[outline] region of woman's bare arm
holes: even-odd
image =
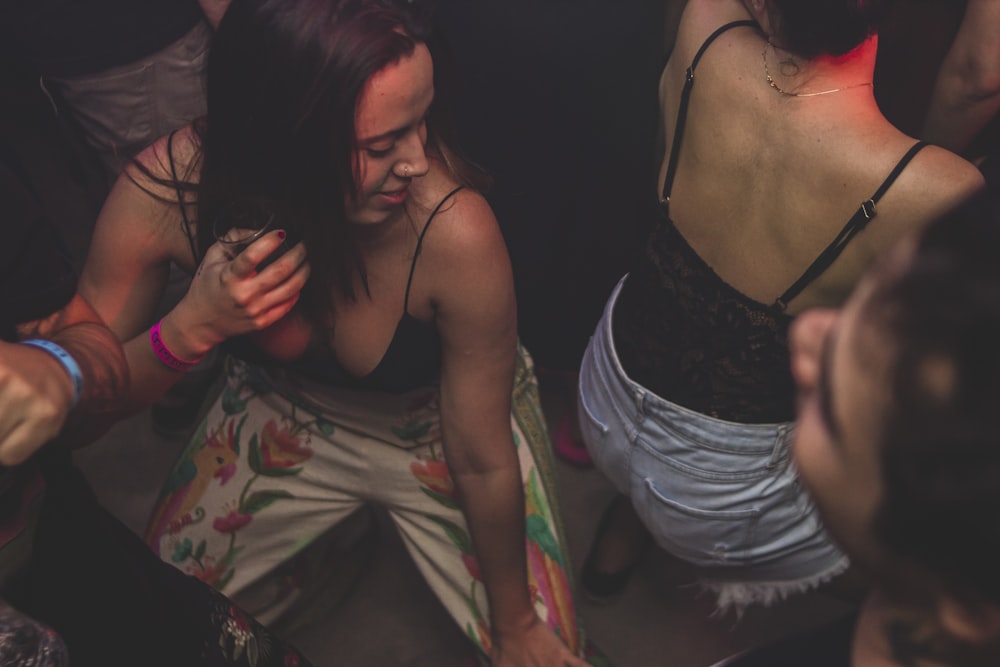
[[[513,282],[506,248],[490,209],[482,198],[468,191],[459,194],[453,207],[437,220],[424,247],[437,246],[427,254],[436,270],[438,326],[443,342],[441,397],[442,428],[447,462],[461,497],[489,600],[494,643],[494,665],[583,665],[537,616],[528,590],[525,546],[525,511],[520,469],[510,425],[510,408],[517,339]]]
[[[976,136],[1000,110],[1000,4],[994,0],[969,0],[957,35],[938,72],[922,134],[926,140],[959,153],[965,151]]]

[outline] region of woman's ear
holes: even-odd
[[[973,644],[981,644],[1000,639],[1000,606],[987,602],[969,602],[947,595],[938,602],[938,614],[941,626],[950,635],[957,639]]]
[[[743,0],[743,4],[759,23],[760,16],[764,13],[765,0]]]
[[[766,35],[772,35],[772,23],[770,14],[771,10],[769,0],[743,0],[744,5],[753,18],[760,26],[763,31]]]

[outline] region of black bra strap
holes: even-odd
[[[184,228],[195,265],[200,264],[199,254],[198,254],[192,232],[192,228],[187,214],[181,186],[172,152],[172,146],[174,137],[178,130],[172,130],[168,136],[167,143],[167,148],[168,158],[174,187],[177,194],[178,204],[182,218]]]
[[[464,187],[460,185],[447,194],[435,207],[428,218],[423,229],[419,235],[409,273],[404,300],[404,313],[408,313],[408,299],[416,262],[421,250],[424,237],[432,221],[445,203]]]
[[[727,23],[719,27],[709,36],[698,50],[686,72],[685,82],[682,90],[676,125],[665,179],[661,197],[661,206],[666,207],[668,206],[685,125],[688,105],[691,91],[694,81],[694,71],[700,59],[711,43],[721,34],[735,27],[758,27],[757,22],[750,20],[741,20]]]
[[[775,301],[774,306],[783,312],[789,303],[810,283],[827,269],[840,255],[848,243],[858,232],[862,231],[876,215],[876,204],[915,155],[928,144],[922,141],[917,141],[900,160],[870,199],[863,202],[859,208],[832,242],[822,252],[791,287]]]

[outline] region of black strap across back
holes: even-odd
[[[759,29],[758,23],[751,20],[742,20],[728,23],[718,28],[709,36],[698,50],[686,72],[685,82],[682,91],[679,106],[677,121],[675,126],[674,139],[669,159],[668,166],[661,197],[661,205],[668,214],[669,200],[676,171],[676,167],[685,124],[690,95],[694,84],[694,74],[697,65],[706,50],[721,34],[735,27],[753,27]]]
[[[877,203],[918,151],[928,144],[919,140],[904,155],[872,196],[863,203],[838,234],[796,281],[775,302],[775,306],[784,311],[788,302],[793,299],[811,282],[830,266],[839,256],[847,244],[858,232],[862,231],[877,214],[876,207]]]
[[[772,305],[783,313],[790,301],[800,294],[803,289],[830,266],[840,255],[849,241],[877,215],[876,204],[916,154],[926,146],[926,142],[918,141],[906,152],[872,196],[862,203],[840,232],[803,273]],[[740,20],[727,23],[716,29],[699,48],[686,71],[685,82],[682,90],[672,145],[660,201],[660,205],[664,214],[669,217],[669,204],[684,130],[691,91],[695,80],[695,70],[699,61],[712,42],[726,31],[738,27],[760,28],[754,20]]]

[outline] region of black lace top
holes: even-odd
[[[614,341],[619,358],[628,376],[663,398],[712,417],[743,423],[764,423],[790,421],[794,416],[794,387],[789,368],[787,333],[791,318],[775,307],[756,302],[727,284],[697,255],[666,216],[652,233],[643,259],[626,280],[616,303],[613,319]]]
[[[914,143],[871,197],[861,205],[840,232],[803,273],[772,305],[751,299],[721,279],[689,245],[669,217],[669,201],[683,135],[689,98],[694,84],[696,65],[710,44],[722,33],[735,27],[758,27],[753,21],[737,21],[720,26],[702,45],[687,71],[661,201],[662,219],[653,231],[642,259],[624,283],[613,313],[614,342],[619,359],[628,376],[661,397],[708,416],[740,423],[774,423],[794,420],[795,389],[791,374],[787,335],[792,318],[785,313],[785,306],[835,261],[849,241],[877,216],[876,204],[924,143]]]

